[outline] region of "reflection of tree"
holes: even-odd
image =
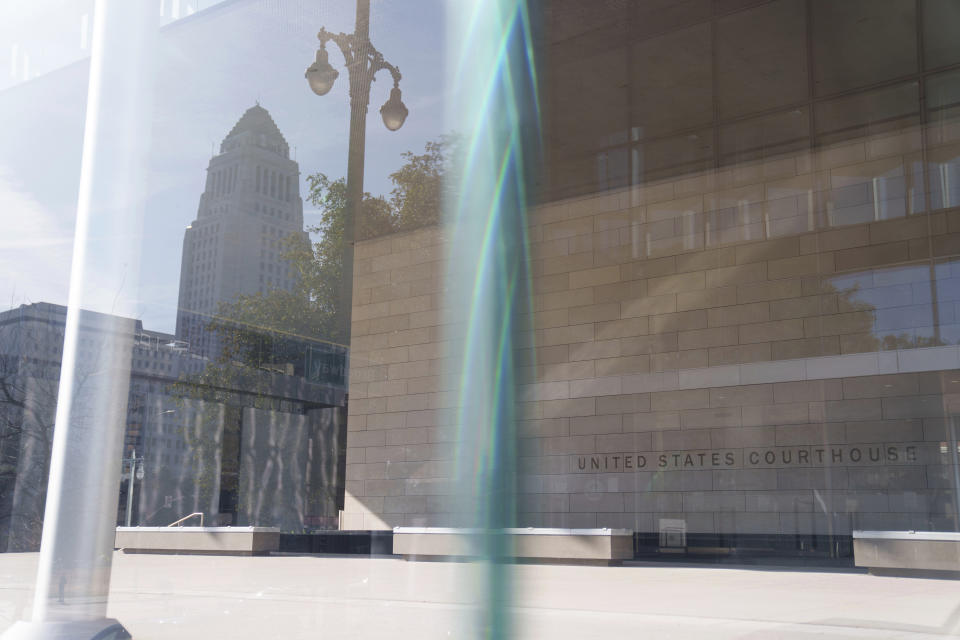
[[[937,346],[941,346],[945,344],[943,340],[939,339],[935,336],[912,336],[904,333],[893,335],[886,335],[882,337],[879,349],[887,350],[910,349]]]
[[[348,211],[346,181],[318,173],[308,176],[309,200],[321,213],[320,224],[308,230],[318,235],[316,243],[294,236],[288,240],[284,256],[296,276],[291,290],[271,289],[221,304],[216,317],[206,325],[215,334],[221,349],[201,373],[184,377],[173,386],[174,395],[196,406],[197,426],[185,434],[195,465],[219,458],[223,467],[216,473],[209,462],[196,481],[206,491],[219,491],[221,509],[263,518],[269,512],[279,486],[295,491],[307,509],[340,503],[343,480],[331,476],[331,470],[342,469],[345,455],[345,424],[343,408],[323,409],[315,398],[292,398],[294,403],[302,399],[306,416],[289,415],[267,419],[269,412],[291,412],[278,397],[275,387],[291,377],[309,378],[306,354],[344,360],[346,355],[341,346],[340,289],[353,283],[343,283],[344,227]],[[448,161],[459,141],[449,136],[427,144],[423,154],[405,153],[403,165],[389,177],[394,186],[389,198],[365,193],[355,235],[359,241],[438,223],[447,183]],[[251,484],[252,475],[243,482],[250,486],[239,487],[241,450],[245,473],[255,473],[261,479]],[[256,449],[259,459],[248,458],[250,449]],[[239,504],[243,494],[255,504]],[[294,464],[303,476],[295,481]]]
[[[877,328],[877,315],[879,311],[875,305],[860,298],[862,289],[859,283],[839,288],[827,278],[821,284],[821,300],[827,300],[834,295],[837,300],[836,314],[850,314],[853,319],[845,328],[844,333],[858,336],[856,347],[850,351],[863,352],[919,348],[924,347],[938,346],[946,344],[934,335],[928,336],[913,334],[903,331],[897,333],[883,332]],[[937,321],[932,318],[931,323]]]
[[[60,380],[62,333],[53,329],[46,319],[26,320],[22,316],[0,328],[0,551],[28,551],[39,549],[44,514]],[[74,374],[75,395],[80,395],[89,377],[97,368],[99,349],[94,349],[94,356],[81,359],[83,363]],[[82,405],[77,404],[70,417],[76,429],[89,426],[89,416],[84,414]]]
[[[0,357],[0,439],[0,532],[6,531],[7,535],[0,538],[0,547],[4,550],[34,550],[39,547],[46,494],[60,374],[52,367],[30,367],[26,357],[20,355],[16,349],[11,353],[4,344],[4,352]]]
[[[344,223],[347,216],[347,191],[345,178],[332,180],[321,172],[308,176],[309,191],[308,199],[321,213],[321,223],[308,230],[320,237],[313,245],[292,237],[286,248],[285,256],[297,277],[293,290],[273,289],[255,294],[239,296],[234,303],[220,305],[218,317],[207,326],[218,334],[231,359],[259,366],[273,362],[288,362],[286,336],[295,336],[311,340],[342,341],[337,317],[340,287],[353,284],[342,282]],[[439,221],[442,202],[449,184],[449,162],[460,142],[456,136],[445,136],[436,141],[427,143],[423,154],[403,153],[404,164],[389,177],[394,186],[389,199],[365,193],[359,218],[356,222],[356,240],[364,240],[432,225]]]

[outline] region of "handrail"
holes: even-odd
[[[181,523],[193,517],[198,516],[200,517],[200,527],[203,527],[203,523],[204,515],[202,512],[194,512],[166,526],[168,527],[181,526]]]

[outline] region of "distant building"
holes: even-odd
[[[287,364],[284,373],[266,371],[244,372],[215,387],[184,384],[185,377],[203,372],[210,360],[190,351],[172,335],[145,330],[139,320],[86,311],[81,314],[77,379],[82,393],[83,378],[100,372],[99,355],[109,331],[123,335],[119,343],[129,345],[130,378],[123,455],[141,458],[145,475],[136,485],[132,523],[163,526],[190,512],[204,512],[209,522],[277,526],[288,532],[334,525],[342,499],[342,425],[345,413],[345,391],[342,366],[344,350],[321,343],[302,343],[302,359]],[[0,552],[37,550],[40,540],[56,412],[67,307],[39,302],[0,313]],[[118,522],[126,521],[127,472],[121,479]]]
[[[217,337],[204,329],[206,324],[222,302],[232,302],[240,295],[294,287],[294,276],[287,261],[283,259],[287,242],[294,236],[308,237],[303,230],[303,207],[299,192],[299,166],[289,156],[289,146],[267,110],[258,104],[247,110],[221,143],[219,155],[212,158],[208,166],[205,190],[201,195],[196,218],[184,233],[176,337],[189,343],[191,351],[210,357],[218,354]]]
[[[19,551],[36,550],[40,541],[60,379],[66,314],[66,307],[45,303],[27,304],[0,314],[0,551]],[[130,336],[140,328],[136,320],[85,311],[81,316],[77,350],[79,366],[75,380],[76,387],[82,395],[86,380],[107,364],[103,359],[104,342],[111,332]],[[80,423],[88,419],[83,411],[76,411],[73,419]]]
[[[59,4],[56,11],[42,10],[36,5],[6,14],[5,34],[10,36],[9,44],[0,51],[0,69],[4,69],[6,73],[0,73],[0,90],[24,83],[81,61],[89,60],[93,34],[94,0],[77,0],[73,2]],[[159,23],[161,27],[176,27],[180,21],[198,14],[207,14],[216,10],[223,0],[210,1],[202,3],[198,0],[156,0],[159,11]]]
[[[289,156],[289,146],[268,112],[257,104],[246,111],[220,145],[220,154],[211,159],[197,214],[184,237],[176,334],[146,330],[139,320],[86,311],[81,314],[77,378],[97,372],[99,354],[108,332],[120,333],[122,349],[129,349],[130,376],[123,453],[142,460],[145,475],[135,486],[132,523],[162,526],[192,512],[203,512],[211,523],[275,526],[287,531],[334,527],[344,498],[346,348],[296,336],[269,335],[268,363],[257,369],[226,367],[222,376],[200,377],[220,351],[216,335],[205,327],[222,302],[234,302],[239,295],[293,288],[295,282],[283,257],[287,241],[298,238],[307,241],[299,192],[299,167]],[[0,313],[0,551],[34,550],[39,546],[56,412],[67,309],[59,305],[38,302]],[[118,522],[125,522],[129,469],[125,462],[118,507]]]

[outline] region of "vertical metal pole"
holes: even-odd
[[[950,432],[949,443],[953,469],[953,478],[954,482],[953,486],[954,500],[956,509],[955,514],[955,528],[960,532],[960,462],[958,450],[958,441],[956,428],[959,417],[951,417],[949,424]]]
[[[3,639],[127,637],[121,626],[107,615],[121,470],[117,462],[122,458],[134,330],[139,273],[146,171],[152,121],[155,45],[160,20],[155,3],[147,0],[95,0],[93,32],[68,302],[50,470],[31,622],[19,622],[2,635]],[[93,315],[81,310],[100,308],[117,315]],[[95,349],[87,351],[84,340],[92,336],[98,341]],[[102,292],[115,294],[111,303],[103,303]]]
[[[344,223],[342,270],[339,317],[342,343],[349,346],[351,334],[354,247],[357,225],[362,215],[365,150],[365,131],[371,83],[370,70],[368,65],[370,5],[369,0],[357,0],[356,21],[354,36],[354,58],[348,67],[351,110],[347,181],[347,214]]]
[[[136,451],[134,448],[130,461],[131,463],[128,484],[127,506],[126,513],[126,527],[132,527],[132,519],[133,497],[135,481],[135,475],[137,460],[136,455]]]
[[[354,248],[357,224],[362,215],[365,154],[365,132],[370,90],[372,79],[368,62],[370,6],[369,0],[357,0],[353,58],[348,67],[351,112],[347,180],[347,209],[344,222],[342,258],[338,316],[339,341],[349,349],[351,342],[352,320],[352,296],[354,265]],[[341,460],[345,461],[345,447],[347,432],[347,422],[345,418],[338,426],[338,441],[344,448]],[[338,464],[338,485],[345,486],[345,463]],[[338,507],[344,507],[341,499]]]

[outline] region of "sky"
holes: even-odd
[[[301,194],[306,193],[306,176],[319,170],[333,177],[345,176],[350,112],[346,73],[340,53],[330,44],[330,62],[342,72],[331,93],[319,98],[309,90],[303,73],[315,56],[319,26],[335,32],[352,32],[355,12],[354,0],[225,0],[219,3],[199,2],[199,11],[160,28],[154,45],[131,49],[140,57],[127,66],[144,74],[118,87],[138,86],[147,115],[143,204],[121,215],[136,218],[122,228],[131,259],[139,262],[136,285],[126,284],[126,312],[144,321],[145,328],[172,332],[174,327],[183,231],[194,220],[210,156],[245,110],[258,102],[271,113],[301,166]],[[0,310],[38,301],[66,304],[76,216],[90,62],[81,46],[85,39],[70,31],[75,47],[62,47],[43,70],[24,75],[21,67],[0,70],[0,174],[0,215],[5,233],[0,234]],[[370,40],[402,73],[401,90],[410,114],[402,129],[389,133],[380,120],[379,111],[392,85],[389,74],[381,71],[373,85],[367,123],[365,189],[376,194],[390,192],[389,174],[402,164],[402,151],[421,151],[426,143],[444,133],[444,0],[372,0]],[[19,16],[21,29],[0,29],[0,62],[16,47],[21,62],[25,51],[43,52],[54,38],[49,31],[70,29],[71,19],[48,23],[30,15]],[[84,306],[107,312],[117,312],[109,273],[89,275],[93,294],[85,298]],[[90,27],[84,3],[78,3],[73,28]],[[114,101],[122,111],[122,94],[104,94],[107,114]],[[101,180],[98,198],[110,199],[109,175]],[[317,224],[319,216],[305,203],[305,225]],[[36,10],[51,11],[63,2],[42,0]],[[0,25],[9,9],[1,4]],[[126,175],[123,167],[116,167],[115,176]]]

